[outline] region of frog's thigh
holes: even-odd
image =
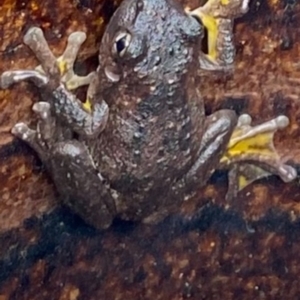
[[[70,140],[72,141],[60,142],[53,146],[53,155],[51,161],[51,170],[54,182],[62,198],[63,203],[72,209],[76,213],[82,217],[86,222],[99,229],[103,229],[109,227],[115,214],[115,207],[114,202],[108,190],[102,181],[100,175],[95,168],[87,150],[83,144],[76,140]]]
[[[220,110],[211,115],[206,118],[204,134],[202,138],[199,155],[198,159],[188,173],[186,178],[188,182],[192,183],[195,182],[200,182],[205,183],[217,167],[220,161],[221,157],[224,153],[228,144],[233,131],[237,123],[237,117],[234,111],[230,110]]]

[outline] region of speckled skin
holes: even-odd
[[[201,51],[199,55],[200,63],[202,69],[214,69],[212,70],[221,69],[225,69],[229,70],[234,67],[235,53],[234,36],[233,32],[234,20],[247,12],[249,8],[249,0],[231,0],[227,1],[219,0],[208,0],[205,5],[197,8],[191,12],[192,15],[202,20],[204,26],[208,26],[208,55],[204,55]],[[211,39],[210,35],[215,35],[215,37]]]
[[[198,54],[201,46],[202,26],[178,4],[170,0],[125,0],[116,12],[108,25],[99,50],[99,66],[96,72],[89,77],[91,81],[88,92],[88,102],[92,105],[87,108],[66,88],[72,76],[64,75],[48,47],[40,30],[34,27],[26,34],[24,41],[34,51],[41,63],[43,71],[21,71],[2,78],[2,88],[25,77],[32,79],[40,88],[45,102],[36,103],[33,108],[40,118],[36,131],[32,130],[22,123],[15,125],[13,132],[32,146],[38,153],[50,172],[63,202],[85,219],[89,223],[98,228],[108,228],[116,215],[127,220],[141,220],[145,222],[156,222],[172,212],[187,195],[203,186],[218,165],[237,121],[234,112],[228,110],[220,111],[205,118],[203,101],[195,79],[199,64]],[[67,50],[63,59],[68,62],[69,70],[73,64],[75,51]],[[76,49],[84,40],[78,33],[68,40]]]

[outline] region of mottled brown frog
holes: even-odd
[[[187,195],[203,186],[217,167],[238,121],[235,112],[228,110],[222,110],[205,117],[203,101],[195,80],[199,65],[199,53],[203,31],[202,25],[173,0],[124,0],[108,24],[99,49],[99,68],[84,78],[74,74],[73,65],[80,46],[85,41],[85,34],[81,32],[71,33],[65,53],[57,60],[50,50],[41,30],[37,28],[31,28],[24,37],[24,41],[36,55],[42,65],[35,70],[6,71],[1,78],[1,85],[4,89],[16,81],[31,79],[40,89],[44,101],[34,104],[33,109],[39,117],[37,128],[33,130],[23,123],[16,124],[12,132],[26,142],[35,150],[49,171],[63,202],[96,228],[107,228],[116,216],[126,220],[138,220],[150,223],[156,222],[172,212]],[[89,84],[86,103],[82,103],[72,94],[72,89]]]

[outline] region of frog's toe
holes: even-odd
[[[243,114],[239,116],[237,126],[238,127],[251,125],[252,121],[252,117],[248,114]]]
[[[18,70],[14,71],[7,71],[2,74],[0,78],[0,88],[5,89],[12,85],[12,84],[25,80],[30,80],[35,83],[36,86],[41,87],[47,85],[49,81],[47,77],[37,71],[29,70]]]
[[[29,46],[31,47],[31,45],[33,46],[38,43],[42,43],[47,45],[47,43],[45,40],[43,32],[39,27],[31,27],[26,33],[23,38],[23,42]]]
[[[19,123],[18,123],[11,129],[12,134],[26,142],[30,142],[34,139],[36,135],[36,131],[29,128],[25,123],[21,122]]]
[[[38,115],[40,119],[45,120],[51,117],[51,107],[49,103],[47,102],[42,102],[42,101],[34,104],[32,110]]]
[[[298,175],[296,169],[293,167],[292,166],[283,164],[284,165],[281,165],[278,172],[281,179],[285,182],[290,182],[294,180]]]
[[[39,131],[40,130],[36,130],[30,129],[25,123],[19,122],[21,123],[18,123],[12,128],[11,133],[15,136],[23,141],[31,147],[38,155],[42,161],[46,161],[49,153],[49,148],[47,142],[48,141],[43,140]]]
[[[249,8],[249,4],[250,0],[243,0],[242,2],[241,9],[241,13],[244,14],[248,12]]]
[[[0,78],[0,87],[3,89],[5,89],[12,85],[15,82],[22,80],[23,79],[18,79],[24,76],[22,76],[22,71],[7,71],[3,73]]]
[[[56,122],[54,118],[51,113],[51,107],[49,103],[45,102],[39,102],[34,104],[32,109],[37,115],[39,119],[35,130],[29,128],[26,124],[21,122],[16,124],[11,131],[13,135],[27,143],[29,146],[35,150],[43,161],[45,160],[51,147],[55,144],[57,140],[55,135],[60,129],[56,126]]]
[[[288,117],[287,117],[283,115],[281,115],[274,119],[275,125],[274,127],[279,129],[283,129],[287,127],[289,124],[290,123]]]
[[[33,27],[28,30],[23,39],[24,43],[32,50],[41,64],[41,65],[36,68],[36,72],[37,71],[51,78],[59,78],[59,69],[54,55],[50,49],[48,44],[41,29],[37,27]]]
[[[85,42],[86,38],[86,34],[83,32],[78,32],[80,31],[72,33],[68,38],[66,48],[63,54],[59,57],[57,61],[59,62],[63,62],[63,65],[59,66],[64,70],[65,68],[69,69],[73,68],[74,63],[76,59],[81,45]]]
[[[44,102],[42,101],[34,104],[32,109],[36,114],[39,118],[37,126],[37,142],[42,145],[47,145],[47,147],[51,147],[51,145],[55,144],[56,140],[56,135],[62,133],[61,131],[61,127],[57,125],[56,120],[51,111],[51,106],[48,102]]]

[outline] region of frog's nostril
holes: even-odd
[[[118,82],[120,79],[120,75],[115,73],[116,72],[113,72],[112,68],[106,67],[105,68],[105,74],[109,80],[111,80],[113,82]]]

